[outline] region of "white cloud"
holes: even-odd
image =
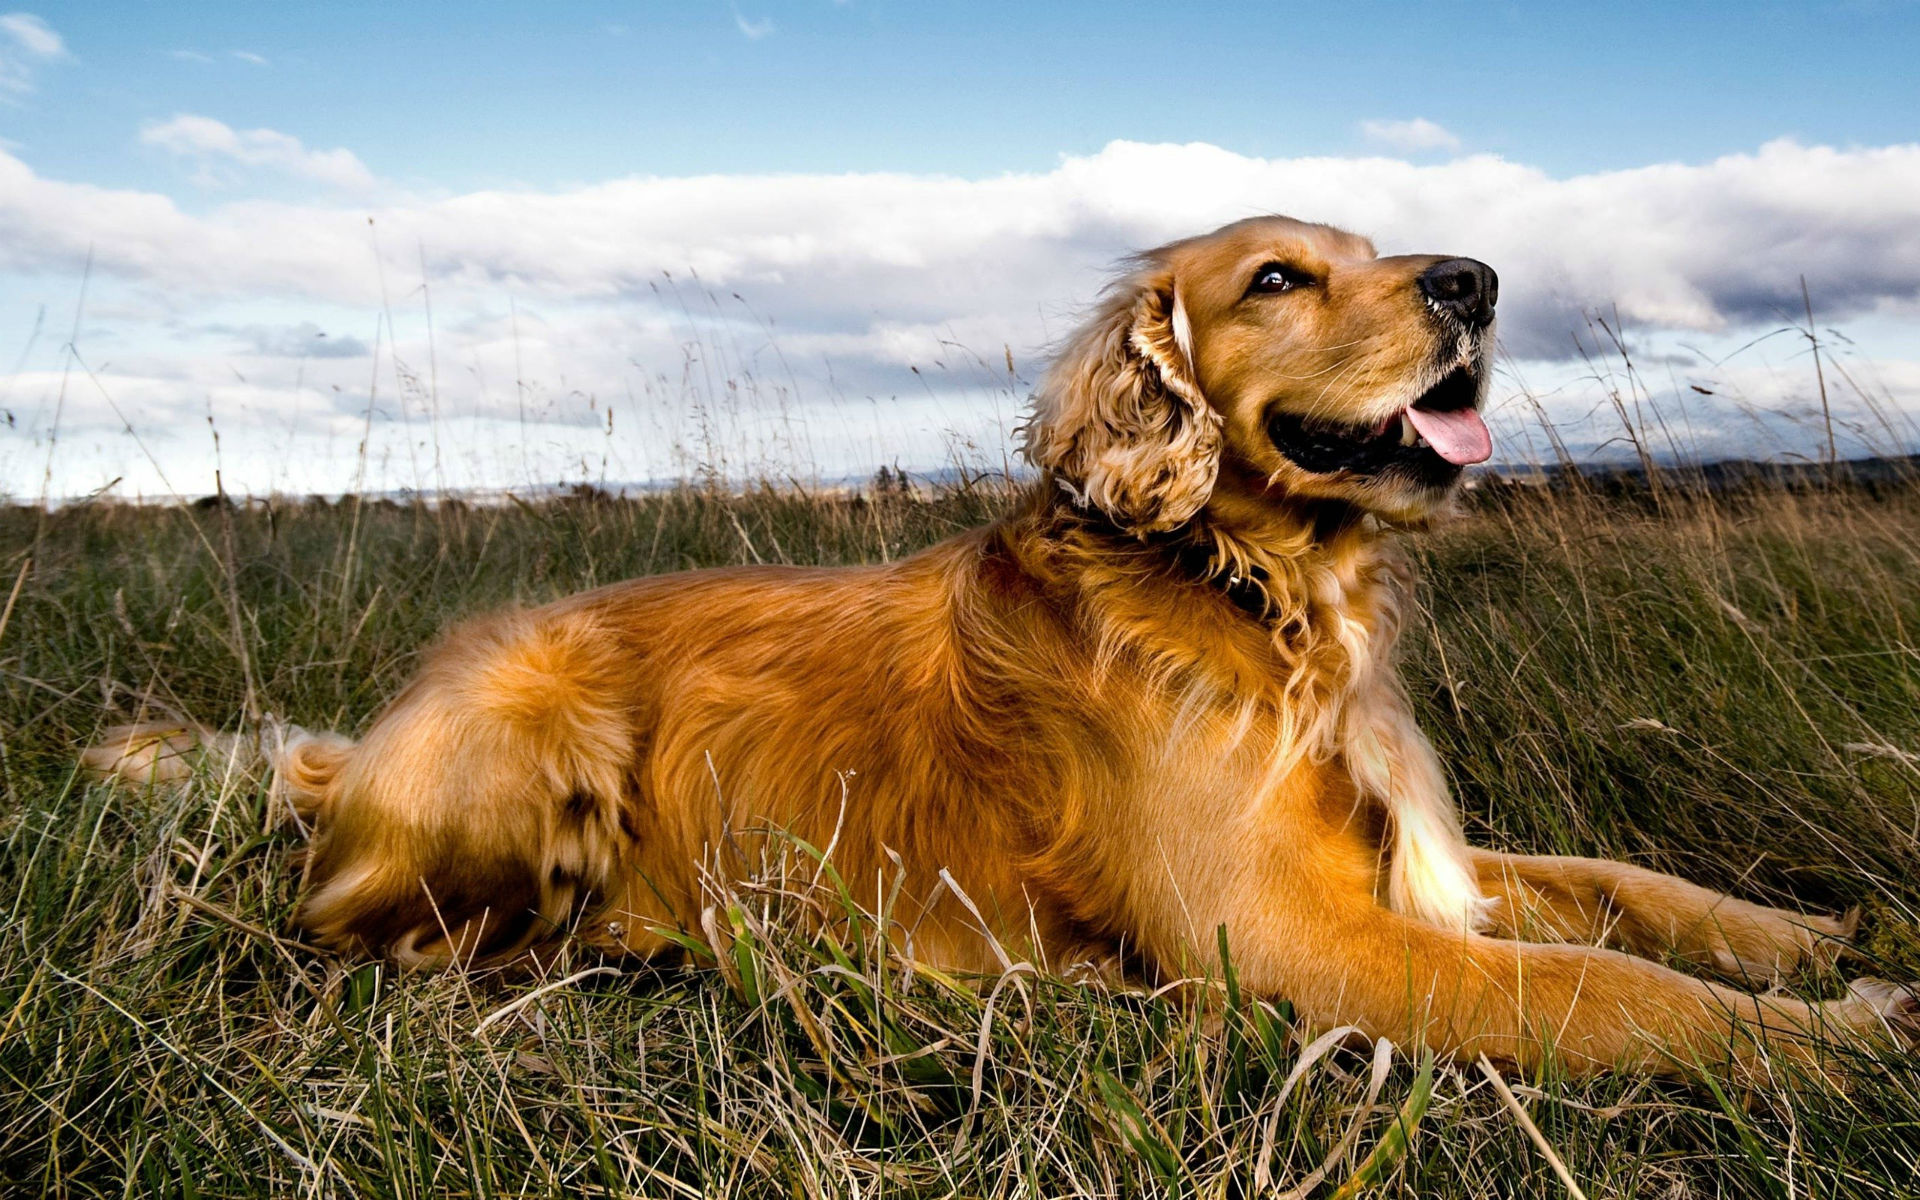
[[[232,50],[231,54],[234,58],[253,65],[262,66],[269,66],[269,59],[255,52],[244,50]]]
[[[48,26],[43,19],[33,14],[14,12],[0,16],[0,31],[13,41],[22,51],[37,58],[54,59],[65,57],[67,53],[63,38]]]
[[[177,291],[309,298],[358,303],[378,293],[366,219],[397,246],[425,245],[438,275],[450,285],[561,297],[639,299],[667,270],[739,291],[793,319],[857,330],[878,318],[917,323],[989,319],[1017,342],[1043,336],[1036,307],[1085,299],[1103,267],[1124,252],[1255,212],[1281,211],[1370,233],[1386,250],[1467,253],[1493,263],[1503,276],[1503,328],[1515,350],[1530,355],[1565,353],[1574,312],[1612,304],[1633,324],[1704,332],[1777,317],[1797,300],[1804,273],[1822,310],[1837,317],[1920,292],[1920,145],[1840,150],[1781,141],[1702,164],[1666,164],[1563,178],[1489,155],[1424,166],[1381,158],[1256,159],[1205,145],[1112,144],[1095,155],[1067,158],[1049,172],[977,179],[879,174],[627,178],[563,191],[489,191],[363,208],[245,202],[190,216],[162,195],[45,180],[15,157],[0,158],[0,218],[16,235],[0,242],[0,269],[76,269],[93,246],[96,268]],[[345,185],[367,185],[368,171],[348,151],[315,152],[274,131],[239,132],[209,118],[183,117],[147,129],[142,139],[210,162],[269,166]]]
[[[1425,118],[1415,118],[1408,120],[1387,120],[1373,119],[1361,121],[1360,127],[1362,134],[1368,139],[1401,151],[1416,151],[1437,149],[1458,150],[1461,146],[1461,140],[1447,129]]]
[[[175,49],[167,52],[168,56],[180,61],[191,62],[198,64],[209,64],[214,61],[212,56],[199,51],[188,49]]]
[[[70,57],[62,37],[37,15],[24,12],[0,14],[0,94],[24,95],[33,91],[37,69],[42,65]]]
[[[734,22],[739,32],[750,40],[761,40],[775,32],[775,25],[770,16],[757,20],[749,20],[736,7],[733,11]]]
[[[222,182],[225,170],[237,165],[275,170],[345,189],[366,189],[374,183],[373,175],[356,156],[346,149],[318,150],[306,148],[298,138],[270,129],[237,130],[215,119],[191,114],[179,114],[168,120],[146,124],[140,132],[140,142],[195,161],[200,169],[197,178],[204,183]]]
[[[1026,385],[1004,378],[1008,350],[1029,382],[1048,343],[1065,332],[1120,254],[1256,212],[1283,211],[1372,234],[1384,252],[1454,252],[1486,259],[1502,273],[1502,343],[1520,360],[1568,360],[1583,308],[1616,309],[1636,339],[1702,339],[1727,348],[1793,315],[1805,273],[1823,323],[1861,321],[1897,330],[1896,358],[1914,353],[1894,310],[1920,311],[1920,145],[1839,149],[1781,141],[1723,159],[1560,177],[1484,154],[1426,166],[1385,158],[1258,159],[1206,145],[1114,144],[1040,172],[975,179],[881,173],[632,177],[557,191],[498,191],[340,203],[238,201],[190,213],[164,195],[53,180],[0,152],[0,276],[9,292],[66,304],[91,253],[90,315],[113,298],[123,312],[80,341],[110,356],[138,420],[203,430],[207,402],[252,405],[261,427],[330,437],[364,419],[369,375],[381,372],[376,415],[421,430],[425,364],[438,363],[438,412],[469,422],[516,422],[523,397],[514,381],[541,381],[535,418],[570,455],[590,441],[607,398],[619,399],[632,472],[662,468],[690,422],[739,405],[740,438],[762,438],[767,411],[787,404],[819,414],[827,444],[814,461],[889,457],[866,413],[900,411],[992,440],[966,395],[987,395],[1010,426]],[[313,152],[197,118],[165,137],[212,161],[280,166]],[[1896,399],[1920,400],[1920,374],[1896,365],[1879,373]],[[356,338],[368,355],[315,351],[306,332]],[[1552,369],[1584,412],[1595,398],[1576,367]],[[1761,399],[1795,396],[1804,363],[1789,362]],[[433,342],[418,311],[422,253],[432,290]],[[70,395],[65,421],[118,428]],[[394,383],[395,355],[417,382]],[[16,379],[12,404],[39,393]],[[222,444],[241,442],[227,413]]]

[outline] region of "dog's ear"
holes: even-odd
[[[1079,504],[1095,506],[1120,527],[1141,535],[1173,529],[1190,519],[1206,502],[1215,484],[1221,443],[1220,419],[1197,388],[1192,363],[1192,338],[1170,268],[1151,262],[1114,287],[1092,319],[1076,332],[1041,380],[1024,434],[1028,459],[1064,487]]]

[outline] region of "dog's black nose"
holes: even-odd
[[[1473,327],[1484,327],[1492,322],[1498,295],[1498,278],[1493,269],[1483,262],[1468,258],[1452,258],[1435,263],[1419,277],[1419,287],[1430,301],[1459,320]]]

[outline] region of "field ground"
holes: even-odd
[[[265,710],[314,726],[356,730],[405,677],[417,652],[449,618],[649,572],[742,561],[845,563],[897,556],[989,516],[1004,497],[981,486],[922,497],[884,491],[859,501],[770,491],[476,508],[363,504],[0,512],[0,770],[0,1190],[20,1195],[1248,1196],[1305,1187],[1314,1195],[1545,1196],[1563,1194],[1543,1153],[1472,1064],[1423,1066],[1404,1050],[1313,1049],[1281,1005],[1236,994],[1206,1006],[1026,973],[980,989],[912,966],[877,948],[874,919],[807,856],[726,898],[724,971],[608,963],[568,949],[535,974],[412,975],[312,954],[287,940],[300,836],[273,820],[258,778],[213,770],[183,791],[117,795],[75,781],[70,756],[112,714],[171,710],[229,726]],[[1415,697],[1452,773],[1473,838],[1502,848],[1624,857],[1755,898],[1823,912],[1865,906],[1862,954],[1843,973],[1920,979],[1920,489],[1607,499],[1576,492],[1489,500],[1419,544],[1422,610],[1405,655]],[[1516,1081],[1514,1092],[1589,1197],[1884,1197],[1920,1195],[1920,1062],[1835,1061],[1833,1077],[1707,1086],[1625,1079]],[[1840,980],[1811,976],[1792,987],[1831,996]],[[803,911],[834,918],[808,935]]]

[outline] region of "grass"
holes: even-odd
[[[531,973],[409,975],[310,953],[289,939],[299,835],[274,823],[259,778],[213,768],[184,791],[129,794],[84,787],[68,764],[108,713],[178,712],[229,726],[265,710],[314,726],[356,730],[406,676],[417,651],[448,619],[508,603],[533,603],[634,574],[743,561],[841,563],[895,557],[990,516],[1005,498],[985,485],[920,496],[889,490],[853,500],[771,490],[739,496],[687,491],[618,502],[592,496],[488,509],[366,503],[0,511],[0,746],[0,1180],[13,1195],[1248,1196],[1309,1186],[1311,1195],[1531,1196],[1564,1194],[1545,1156],[1473,1064],[1431,1063],[1407,1048],[1315,1043],[1278,999],[1243,995],[1230,975],[1201,1004],[1017,969],[1000,980],[952,980],[884,950],[885,896],[854,896],[809,847],[796,844],[768,875],[716,895],[714,928],[688,937],[694,968],[603,961],[569,947]],[[1415,699],[1450,768],[1474,838],[1503,848],[1623,857],[1760,899],[1826,911],[1865,905],[1863,974],[1920,979],[1920,488],[1776,492],[1608,499],[1580,491],[1484,499],[1464,518],[1421,542],[1422,608],[1405,654]],[[1856,1061],[1829,1079],[1716,1088],[1630,1079],[1517,1081],[1512,1090],[1589,1197],[1920,1195],[1920,1065]],[[1836,978],[1804,978],[1795,987],[1831,996]]]

